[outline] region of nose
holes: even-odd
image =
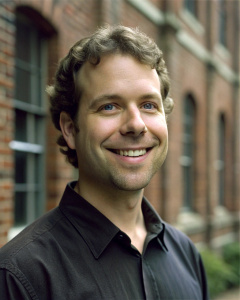
[[[120,129],[121,134],[125,136],[136,136],[136,137],[147,132],[147,128],[145,123],[138,108],[136,107],[129,109],[124,112],[123,121],[122,125]]]

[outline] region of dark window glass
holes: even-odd
[[[25,152],[19,151],[15,151],[15,183],[18,184],[26,184],[27,180],[27,153]]]
[[[193,99],[190,97],[186,97],[184,105],[184,116],[183,120],[184,124],[183,143],[183,154],[182,158],[183,176],[183,207],[189,209],[193,209],[194,189],[194,157],[195,135],[195,105]]]
[[[27,205],[26,199],[27,197],[27,193],[25,192],[16,192],[15,195],[15,226],[22,226],[26,224],[27,222],[27,209],[26,205]]]
[[[226,26],[227,22],[226,17],[227,19],[226,6],[226,1],[224,0],[218,0],[219,2],[219,24],[218,28],[219,32],[219,40],[220,44],[224,45],[225,47],[227,46],[226,37],[227,33],[225,32],[227,31]]]
[[[16,83],[15,94],[15,98],[18,100],[23,101],[29,103],[31,102],[31,74],[29,70],[24,70],[24,69],[17,66],[16,65],[15,73]]]
[[[184,5],[185,9],[186,9],[190,12],[196,17],[197,17],[197,9],[198,1],[196,0],[184,0]]]
[[[16,140],[26,142],[27,140],[27,113],[24,111],[16,109],[15,112],[15,128],[16,126],[15,134],[15,138]]]
[[[225,122],[224,117],[222,114],[219,119],[219,150],[218,169],[218,178],[219,184],[218,182],[219,188],[219,205],[224,205],[225,201]]]

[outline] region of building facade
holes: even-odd
[[[171,95],[175,102],[175,108],[168,121],[169,135],[169,151],[167,159],[162,168],[154,177],[144,192],[164,220],[175,225],[187,234],[198,246],[207,245],[217,249],[226,243],[236,240],[238,236],[240,204],[240,80],[239,76],[240,62],[240,27],[239,23],[240,9],[240,0],[208,0],[204,1],[180,0],[14,0],[0,2],[0,247],[29,223],[58,204],[67,182],[77,178],[77,171],[67,164],[56,143],[58,133],[51,123],[48,107],[48,100],[45,90],[46,84],[51,84],[59,59],[65,55],[73,43],[90,34],[99,26],[105,24],[121,24],[132,27],[138,27],[155,40],[163,52],[171,80]]]

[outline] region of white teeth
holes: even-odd
[[[142,149],[140,150],[121,150],[117,151],[121,156],[125,156],[136,157],[144,155],[146,153],[146,149]]]

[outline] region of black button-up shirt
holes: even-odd
[[[110,299],[129,300],[152,299],[175,300],[179,299],[194,300],[208,300],[205,274],[201,259],[193,244],[186,236],[167,224],[162,222],[160,218],[147,200],[143,197],[142,208],[148,233],[142,254],[132,245],[130,238],[95,208],[73,190],[72,183],[67,186],[59,206],[36,221],[0,250],[0,300],[7,300],[38,300],[79,300]]]

